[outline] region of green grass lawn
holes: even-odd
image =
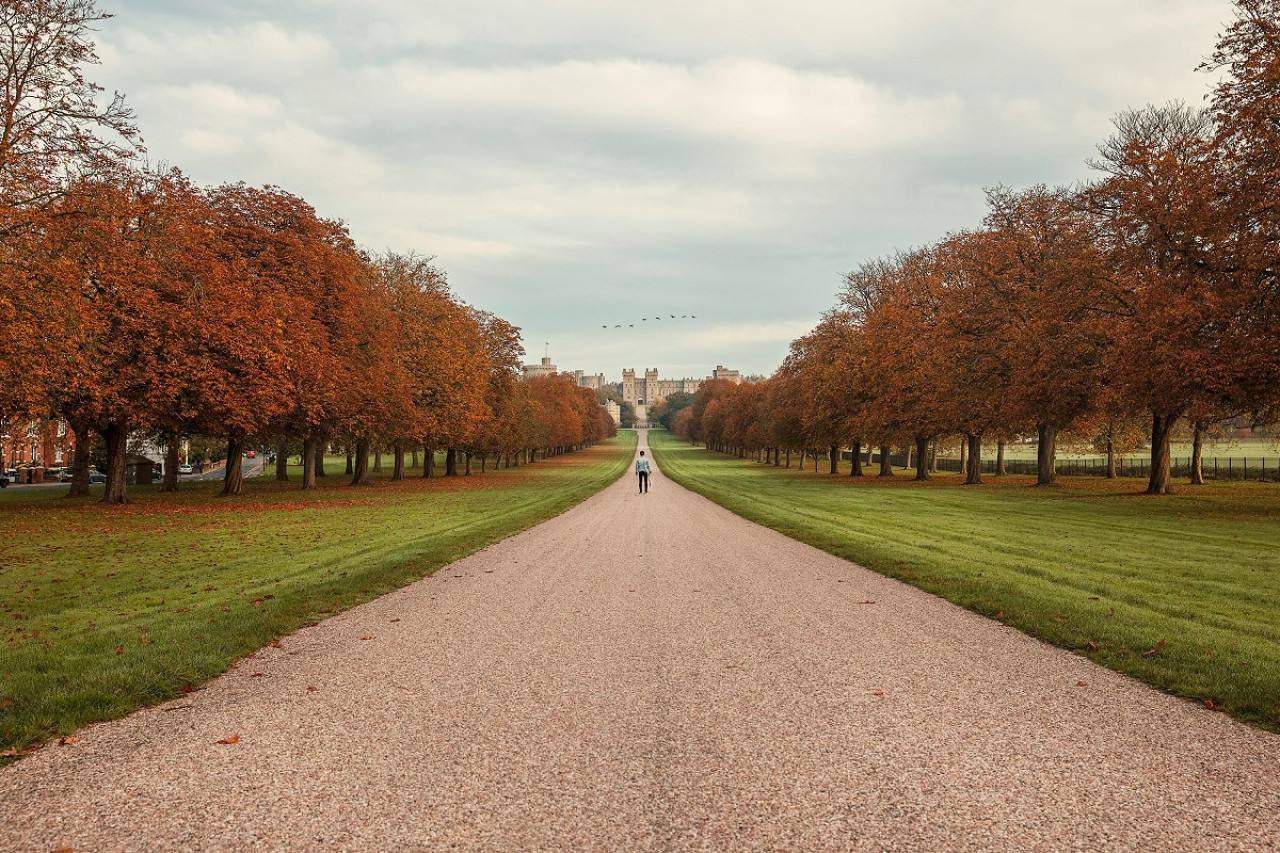
[[[918,484],[902,473],[888,481],[871,476],[860,479],[777,468],[697,449],[663,432],[651,432],[648,438],[664,474],[750,520],[936,594],[1180,696],[1206,702],[1242,720],[1280,732],[1280,486],[1273,483],[1211,483],[1159,498],[1141,494],[1145,481],[1063,477],[1057,486],[1037,488],[1030,477],[989,478],[983,486],[965,487],[953,475]]]
[[[67,499],[63,488],[0,491],[0,530],[4,530],[0,584],[0,752],[18,749],[180,694],[223,672],[234,660],[299,627],[408,584],[465,555],[563,512],[623,475],[632,457],[637,434],[625,431],[605,445],[520,467],[468,477],[388,481],[389,469],[368,487],[349,488],[347,477],[331,476],[314,492],[301,492],[295,483],[250,480],[242,497],[217,498],[221,482],[184,484],[177,494],[161,494],[156,487],[131,488],[129,506],[108,508],[91,499]]]

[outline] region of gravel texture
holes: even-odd
[[[1280,739],[1147,687],[910,588],[741,520],[656,474],[649,495],[638,495],[633,474],[553,521],[486,549],[406,589],[299,632],[243,661],[203,691],[81,732],[76,744],[48,748],[0,772],[0,851],[345,850],[1231,851],[1280,849]]]

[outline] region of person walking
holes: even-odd
[[[645,457],[645,451],[641,450],[635,465],[635,469],[638,477],[639,493],[647,493],[651,469],[649,459]]]

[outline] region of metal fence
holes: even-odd
[[[1202,470],[1204,479],[1272,481],[1280,479],[1280,459],[1264,457],[1215,457],[1202,457]],[[1054,467],[1059,476],[1106,476],[1108,463],[1102,458],[1058,458]],[[1136,458],[1116,457],[1117,476],[1147,478],[1150,474],[1150,458]],[[1038,472],[1036,460],[1006,459],[1005,473],[1034,475]],[[1176,457],[1171,459],[1171,476],[1181,478],[1190,478],[1192,464],[1192,457]],[[953,456],[937,459],[938,471],[962,472],[961,461]],[[982,466],[983,474],[996,474],[997,459],[984,456]],[[890,459],[895,466],[906,467],[906,454],[891,454]],[[879,454],[875,454],[875,464],[879,465]]]

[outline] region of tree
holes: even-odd
[[[1237,372],[1226,365],[1230,313],[1235,309],[1230,293],[1216,287],[1210,272],[1214,254],[1224,245],[1223,222],[1214,202],[1215,163],[1208,114],[1177,104],[1122,113],[1115,119],[1116,133],[1099,148],[1101,159],[1094,164],[1109,176],[1091,191],[1094,203],[1105,218],[1110,262],[1121,288],[1122,314],[1109,376],[1130,404],[1152,413],[1150,494],[1171,492],[1169,440],[1173,426],[1197,399],[1208,405],[1231,398]]]
[[[94,0],[8,0],[0,6],[0,199],[10,209],[45,205],[64,191],[70,179],[90,175],[104,168],[113,168],[133,155],[140,140],[132,111],[125,105],[123,96],[116,92],[104,106],[98,102],[103,89],[86,78],[85,67],[99,63],[91,37],[95,25],[111,16],[97,11]]]

